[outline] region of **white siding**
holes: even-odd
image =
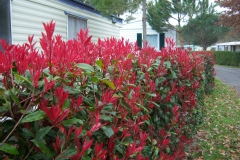
[[[41,36],[41,32],[44,30],[42,22],[48,23],[52,20],[56,23],[55,34],[60,34],[64,40],[67,40],[67,15],[63,12],[66,11],[79,15],[83,16],[88,18],[87,24],[89,31],[89,35],[93,36],[92,41],[96,42],[98,38],[102,39],[108,37],[113,37],[120,38],[120,33],[119,29],[122,25],[118,23],[112,24],[111,20],[107,19],[100,15],[65,4],[60,2],[56,0],[11,0],[12,10],[12,35],[13,43],[23,43],[27,41],[27,36],[34,34],[35,38],[34,40],[38,41]]]
[[[124,24],[122,28],[120,30],[120,36],[127,40],[127,39],[131,42],[136,42],[137,40],[137,33],[142,33],[142,21],[140,20],[136,20],[138,21],[133,21],[127,24]],[[150,25],[147,22],[147,35],[156,35],[158,36],[157,41],[158,47],[159,49],[159,33],[152,29]],[[176,32],[172,30],[168,30],[168,31],[163,33],[165,33],[165,38],[173,38],[175,43],[176,41]]]

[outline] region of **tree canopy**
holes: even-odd
[[[210,7],[208,11],[208,12],[200,14],[195,18],[189,21],[189,23],[182,28],[184,28],[183,33],[184,40],[191,44],[198,45],[204,48],[202,49],[204,50],[208,49],[206,48],[216,43],[219,39],[219,38],[224,37],[227,32],[228,32],[228,28],[225,28],[227,27],[217,25],[219,18],[218,14],[214,12],[214,9]]]
[[[180,39],[181,47],[183,47],[184,41],[182,37],[182,30],[183,32],[182,23],[184,20],[185,22],[187,18],[192,19],[194,14],[197,12],[200,0],[169,0],[156,0],[156,1],[149,4],[147,18],[148,22],[155,31],[160,32],[160,33],[169,28],[175,30],[178,32]],[[174,25],[169,21],[174,20],[177,22],[177,25]],[[202,0],[202,2],[208,1],[209,0]]]
[[[240,22],[239,24],[240,20],[240,0],[224,0],[220,2],[220,4],[221,6],[226,8],[227,9],[221,16],[220,24],[221,23],[223,25],[231,27],[234,29],[234,32],[239,34],[240,32]]]
[[[146,25],[146,7],[147,5],[146,0],[77,0],[88,4],[89,4],[93,6],[104,15],[108,16],[113,15],[118,16],[126,12],[132,13],[136,12],[139,8],[140,4],[142,5],[143,15],[142,13],[143,29],[143,42],[146,41],[146,36],[147,32]],[[145,43],[142,44],[145,45]]]
[[[126,12],[130,12],[131,13],[135,12],[138,8],[142,1],[143,0],[77,0],[88,4],[89,4],[93,6],[99,11],[103,14],[109,16],[109,15],[113,15],[118,16]]]

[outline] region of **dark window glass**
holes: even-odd
[[[4,38],[10,45],[11,43],[11,25],[10,8],[10,0],[0,0],[0,39]],[[0,48],[1,50],[1,46],[0,44]]]
[[[138,47],[142,48],[142,33],[137,33],[137,43]]]

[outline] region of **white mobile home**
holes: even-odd
[[[120,30],[120,36],[124,38],[124,39],[128,39],[131,42],[137,42],[139,47],[142,47],[142,35],[143,29],[142,24],[142,20],[136,20],[123,25],[123,26]],[[172,38],[176,44],[176,31],[172,30],[167,30],[167,32],[161,33],[159,33],[152,29],[150,25],[147,22],[147,41],[150,46],[154,47],[158,50],[165,46],[165,39],[168,38]]]
[[[236,41],[234,42],[230,42],[220,43],[216,44],[216,50],[221,51],[240,51],[240,41]]]
[[[93,36],[92,40],[96,42],[98,38],[115,37],[120,39],[120,28],[122,25],[122,19],[118,18],[107,18],[103,16],[91,6],[87,5],[76,0],[0,0],[0,39],[4,38],[10,43],[23,43],[27,41],[28,34],[29,35],[35,34],[35,42],[41,37],[41,33],[44,29],[42,23],[43,22],[47,23],[52,20],[56,23],[55,34],[60,34],[64,40],[72,39],[76,37],[76,32],[79,32],[80,28],[84,29],[88,28],[89,34]]]

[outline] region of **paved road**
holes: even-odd
[[[234,89],[238,94],[240,97],[240,68],[234,68],[230,67],[220,66],[216,65],[218,66],[215,66],[216,74],[216,78],[217,78],[223,82],[224,83],[234,88]]]

